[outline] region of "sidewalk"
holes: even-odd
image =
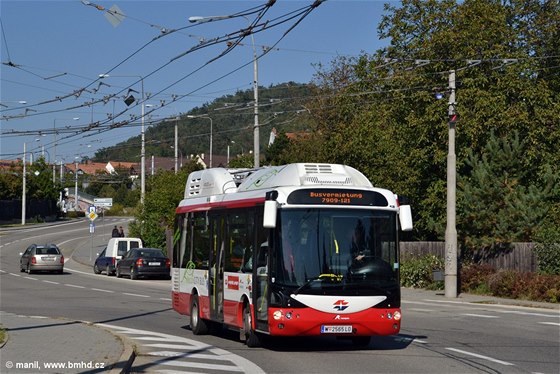
[[[101,372],[126,373],[134,359],[134,346],[129,339],[116,335],[105,329],[89,324],[78,321],[27,316],[20,316],[0,311],[0,323],[6,331],[7,341],[0,348],[0,372],[8,374],[37,372],[50,373],[76,373],[85,372],[92,373]]]

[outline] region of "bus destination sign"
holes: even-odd
[[[324,205],[347,205],[370,206],[387,206],[388,202],[384,196],[378,192],[374,191],[352,190],[317,189],[316,189],[305,189],[301,190],[296,190],[289,195],[287,201],[290,204],[301,204]]]

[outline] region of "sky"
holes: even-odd
[[[226,95],[242,90],[253,90],[253,42],[258,57],[258,85],[263,87],[286,82],[309,83],[313,78],[318,63],[327,67],[336,56],[357,56],[363,53],[373,53],[388,43],[378,39],[377,27],[384,12],[384,3],[396,6],[398,2],[376,1],[327,0],[303,17],[303,13],[314,0],[279,0],[264,13],[259,11],[268,3],[264,0],[244,1],[135,1],[46,1],[0,0],[1,38],[0,93],[0,160],[21,159],[24,149],[38,157],[43,153],[47,162],[68,163],[94,156],[96,150],[117,144],[141,133],[142,106],[145,112],[144,123],[146,128],[155,122],[174,117]],[[256,23],[254,37],[247,36],[227,53],[227,40],[235,42],[242,29]],[[230,16],[235,14],[243,16],[200,23],[189,23],[189,17]],[[125,100],[131,94],[136,100],[129,107]]]

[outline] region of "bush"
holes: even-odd
[[[560,303],[560,276],[527,272],[519,272],[511,270],[502,270],[496,271],[490,264],[464,264],[460,270],[461,292],[489,295],[499,297],[556,303]],[[432,278],[432,271],[436,269],[444,269],[443,260],[433,255],[407,258],[401,265],[401,286],[408,287],[435,289],[443,289],[443,282],[434,282]]]
[[[443,260],[435,255],[425,255],[418,257],[412,257],[401,264],[401,285],[405,287],[427,288],[434,289],[443,289],[443,281],[435,282],[433,279],[433,270],[442,270],[444,267]]]
[[[85,217],[85,212],[81,211],[68,211],[67,213],[67,217],[70,218],[81,218]]]
[[[108,209],[105,213],[106,216],[121,216],[125,215],[124,211],[125,207],[122,204],[116,203],[112,205],[110,209]]]
[[[538,270],[540,274],[560,275],[560,230],[549,228],[541,231],[536,239],[537,241],[533,250],[537,258],[538,266]]]
[[[491,292],[488,285],[488,277],[496,272],[493,266],[486,264],[471,264],[462,265],[460,272],[461,291],[466,292],[471,292],[477,294],[490,294]]]
[[[490,265],[485,265],[475,264],[464,267],[461,272],[462,288],[462,292],[470,292],[514,299],[522,299],[556,303],[560,302],[560,276],[554,275],[545,275],[527,272],[519,272],[511,270],[502,270],[495,272]]]

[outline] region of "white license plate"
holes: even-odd
[[[159,262],[149,262],[149,266],[159,266],[162,264]]]
[[[54,257],[42,257],[41,259],[44,261],[55,261],[56,258]]]
[[[321,328],[321,333],[352,333],[352,325],[322,325]]]

